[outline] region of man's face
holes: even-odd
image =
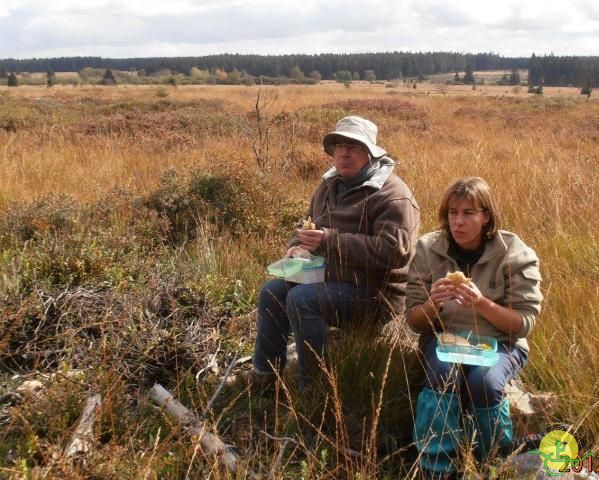
[[[350,179],[356,176],[365,165],[369,162],[370,158],[367,150],[363,145],[348,139],[340,138],[333,144],[334,148],[334,155],[333,155],[335,166],[339,174],[345,179]]]

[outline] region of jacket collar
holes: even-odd
[[[391,174],[396,164],[394,160],[389,157],[385,156],[377,160],[379,164],[371,178],[356,188],[367,186],[371,187],[377,190],[381,189],[384,183]],[[322,177],[327,183],[332,180],[338,177],[338,173],[335,167],[331,167]]]
[[[500,230],[495,236],[495,237],[486,243],[484,253],[477,263],[484,263],[497,256],[501,255],[504,256],[508,249]],[[449,248],[449,242],[446,234],[442,231],[438,231],[439,233],[438,237],[431,245],[431,251],[445,258],[449,258],[448,252]]]

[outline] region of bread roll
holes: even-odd
[[[310,216],[308,218],[302,221],[302,225],[301,229],[304,230],[314,230],[316,229],[316,225],[312,222],[312,220]]]
[[[460,271],[456,271],[454,272],[449,272],[447,273],[445,278],[449,280],[456,286],[462,284],[468,284],[470,280],[470,279],[463,274],[464,273]]]

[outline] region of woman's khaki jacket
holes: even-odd
[[[482,316],[475,313],[472,308],[460,306],[455,301],[445,302],[439,314],[439,318],[442,328],[448,332],[474,331],[479,334],[491,336],[500,341],[508,341],[528,350],[527,337],[534,325],[540,310],[542,298],[538,256],[518,236],[510,232],[501,230],[492,239],[487,242],[482,257],[471,269],[470,276],[483,295],[498,304],[516,310],[521,316],[523,323],[521,330],[511,336],[499,330]],[[410,265],[407,288],[406,305],[408,309],[424,303],[428,300],[432,283],[450,272],[459,270],[456,260],[448,255],[449,243],[445,232],[435,231],[425,235],[417,242],[415,255]]]

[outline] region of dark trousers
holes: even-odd
[[[300,389],[304,387],[307,381],[308,370],[316,355],[322,355],[326,340],[327,326],[343,326],[375,310],[377,305],[375,296],[361,287],[347,283],[324,282],[308,284],[289,283],[281,279],[272,279],[264,285],[259,296],[257,333],[253,361],[255,368],[263,372],[275,370],[281,371],[285,367],[287,342],[290,332],[294,334],[298,356]]]

